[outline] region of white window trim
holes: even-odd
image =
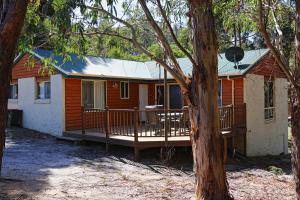
[[[81,107],[83,107],[83,103],[82,99],[83,95],[83,81],[90,81],[94,82],[94,88],[93,86],[94,93],[95,95],[95,82],[100,81],[105,83],[105,107],[107,107],[107,80],[95,80],[85,79],[81,79],[81,96],[80,94],[81,98]],[[95,108],[95,104],[96,98],[94,94],[94,107],[92,108],[96,109],[98,108]]]
[[[37,104],[51,104],[51,100],[49,99],[35,99],[34,103]]]
[[[13,104],[18,104],[18,99],[8,99],[8,103]]]
[[[120,81],[120,99],[124,100],[129,99],[130,99],[130,90],[129,81]],[[127,83],[128,89],[128,93],[127,97],[122,97],[122,83]]]

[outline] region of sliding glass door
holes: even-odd
[[[84,106],[86,108],[93,108],[104,109],[106,105],[106,82],[104,81],[95,81],[83,80],[82,83],[82,106]]]
[[[181,109],[183,106],[183,101],[181,93],[181,89],[180,89],[179,85],[175,84],[171,84],[169,85],[168,86],[168,100],[169,108],[172,109]],[[156,99],[157,105],[164,105],[164,86],[162,85],[157,85],[156,88]]]

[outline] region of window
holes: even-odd
[[[41,82],[37,82],[37,94],[36,98],[39,99],[50,99],[51,97],[51,85],[50,81],[43,81]]]
[[[180,86],[179,85],[171,84],[172,85],[168,85],[168,100],[169,108],[172,109],[181,109],[183,106],[183,101],[181,93]],[[164,86],[162,85],[157,85],[156,88],[156,95],[157,105],[164,105]]]
[[[121,85],[120,88],[120,93],[121,99],[129,99],[129,82],[127,82],[121,81],[120,84]]]
[[[156,88],[156,95],[157,101],[157,105],[164,105],[164,86],[160,85],[159,84]]]
[[[82,81],[82,105],[86,108],[94,108],[94,81]]]
[[[218,80],[218,100],[217,98],[218,102],[218,106],[222,106],[222,80]]]
[[[178,85],[169,85],[169,108],[172,109],[181,109],[183,106],[183,102],[181,92],[180,86]]]
[[[82,81],[82,106],[88,109],[91,108],[93,108],[104,109],[106,104],[106,86],[105,81]]]
[[[265,78],[264,87],[264,114],[265,120],[270,120],[274,119],[275,115],[274,95],[274,81],[272,80],[266,80]]]
[[[10,85],[10,90],[9,99],[18,99],[18,84],[14,84]]]

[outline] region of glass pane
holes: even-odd
[[[82,105],[86,108],[94,108],[94,82],[92,81],[83,81],[82,84]]]
[[[12,85],[10,85],[10,88],[9,99],[17,99],[18,97],[18,85],[16,84]]]
[[[44,83],[42,82],[38,82],[37,85],[37,99],[44,99]]]
[[[45,99],[50,99],[51,97],[51,83],[50,82],[46,82],[45,81],[44,86]]]
[[[156,95],[157,101],[157,105],[164,105],[164,86],[157,86],[157,91],[156,89],[157,94]]]
[[[264,93],[265,99],[264,97],[265,103],[265,108],[274,107],[274,101],[273,86],[273,81],[267,80],[265,80],[264,92],[265,94]]]
[[[125,98],[129,98],[129,84],[127,81],[125,84]]]
[[[222,81],[220,80],[218,80],[218,106],[222,106],[222,98],[221,100],[222,96]]]
[[[127,82],[121,82],[121,98],[129,98],[129,83]]]
[[[170,85],[169,88],[169,98],[170,106],[169,104],[170,109],[181,109],[183,107],[182,102],[181,90],[179,86],[177,85]]]

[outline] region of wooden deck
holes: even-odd
[[[126,146],[134,148],[135,155],[135,159],[138,159],[140,150],[149,148],[166,147],[170,146],[175,147],[184,147],[191,146],[189,132],[189,124],[186,112],[188,110],[169,110],[166,112],[162,110],[153,110],[149,111],[145,110],[141,111],[136,109],[116,110],[117,109],[105,109],[107,110],[91,109],[83,109],[82,114],[82,130],[66,130],[63,135],[70,138],[75,138],[86,141],[91,141],[105,143],[108,151],[110,145],[117,145]],[[234,115],[236,115],[236,122],[241,122],[242,116],[233,106],[228,106],[226,107],[219,108],[220,118],[220,125],[222,136],[223,134],[225,152],[227,152],[227,138],[233,137],[235,133],[235,127],[241,127],[241,124],[234,123]],[[243,109],[242,115],[245,114]]]

